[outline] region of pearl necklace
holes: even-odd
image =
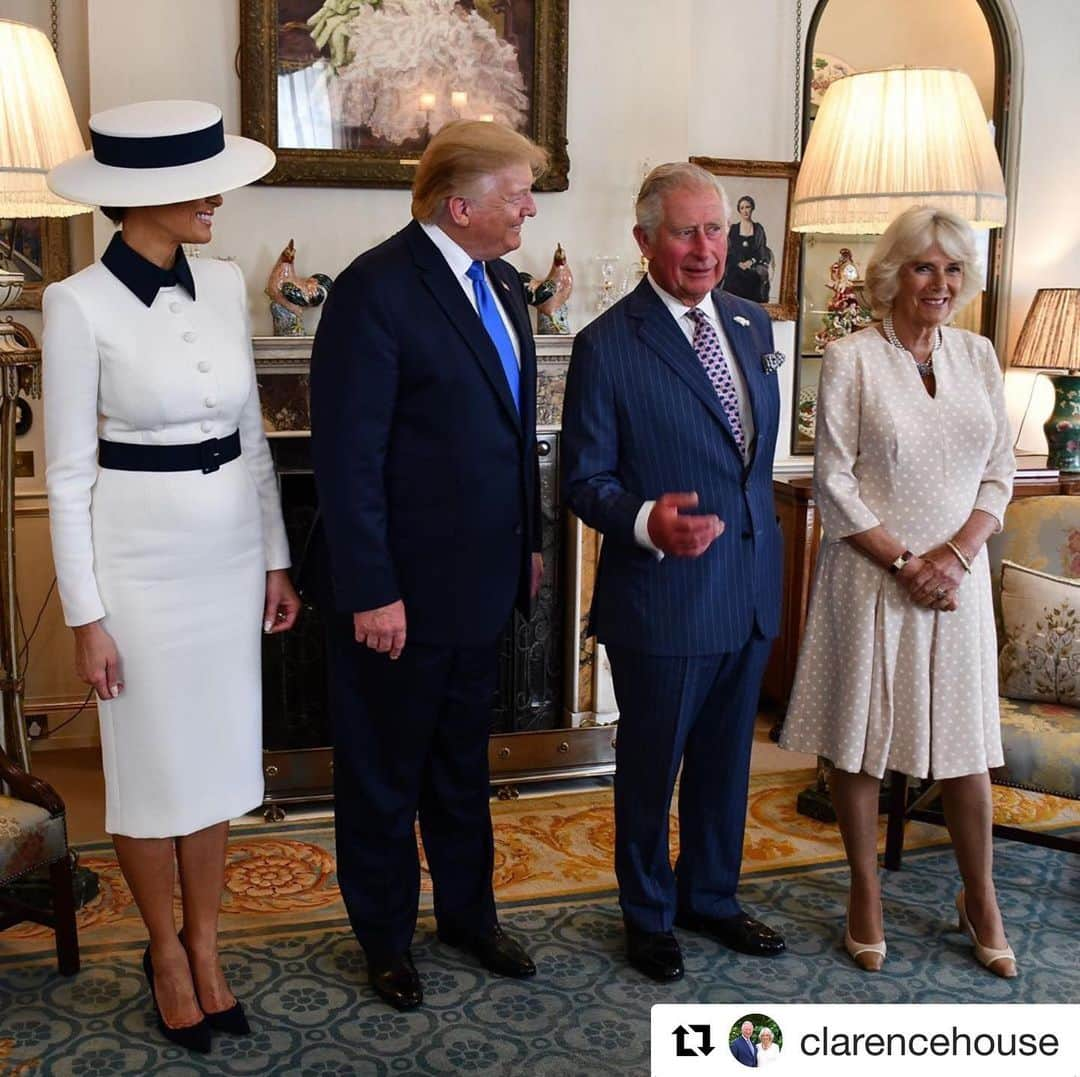
[[[883,318],[883,332],[888,342],[898,349],[908,354],[915,364],[920,376],[925,378],[933,375],[933,366],[934,354],[941,348],[943,341],[943,335],[940,327],[937,328],[935,343],[933,344],[930,355],[925,362],[919,362],[914,355],[901,341],[895,331],[891,312]]]

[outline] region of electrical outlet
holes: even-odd
[[[34,714],[25,716],[28,739],[41,739],[48,736],[48,714]]]

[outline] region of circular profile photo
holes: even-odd
[[[744,1066],[753,1068],[772,1065],[778,1061],[782,1051],[782,1033],[777,1023],[769,1015],[758,1013],[750,1013],[742,1016],[731,1027],[729,1033],[729,1049],[734,1058]]]

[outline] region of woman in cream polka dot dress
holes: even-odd
[[[844,945],[860,969],[879,970],[886,952],[877,863],[877,805],[880,780],[889,769],[942,781],[942,800],[963,882],[956,904],[979,961],[999,976],[1015,976],[1015,959],[1007,945],[992,879],[992,807],[988,768],[1002,764],[997,695],[996,642],[985,540],[1000,527],[1010,495],[1014,463],[998,362],[989,340],[945,324],[980,288],[981,276],[972,231],[962,219],[944,210],[916,206],[899,216],[880,239],[868,265],[866,289],[879,323],[833,343],[825,351],[819,388],[814,488],[824,534],[813,596],[781,745],[822,755],[833,764],[830,789],[852,873]]]

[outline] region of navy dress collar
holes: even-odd
[[[195,286],[190,266],[181,247],[177,247],[176,258],[172,269],[163,269],[145,258],[125,243],[121,233],[117,231],[101,258],[104,266],[148,308],[152,305],[159,289],[178,285],[184,288],[194,301],[195,297]]]

